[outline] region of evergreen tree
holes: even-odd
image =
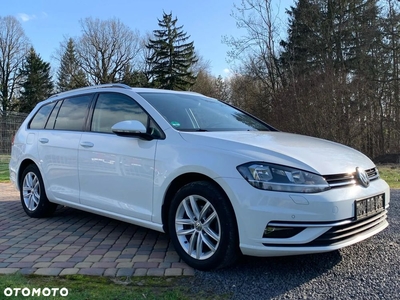
[[[53,83],[51,79],[50,72],[50,64],[42,60],[40,56],[36,54],[35,50],[32,47],[25,59],[23,66],[19,71],[22,78],[21,91],[21,95],[19,98],[19,112],[30,112],[35,106],[39,102],[46,99],[52,94],[53,90]]]
[[[62,92],[65,91],[81,87],[87,86],[88,84],[85,74],[81,68],[80,68],[76,53],[74,42],[71,37],[68,41],[66,49],[61,58],[60,68],[57,73],[57,85],[58,91]]]
[[[122,78],[121,83],[128,85],[132,87],[149,87],[149,81],[147,77],[145,72],[136,70],[132,70],[132,68],[128,66],[124,70]]]
[[[152,78],[154,86],[161,88],[173,90],[188,90],[194,83],[196,78],[191,69],[193,65],[197,60],[194,50],[193,42],[187,42],[190,37],[182,30],[183,26],[176,27],[177,18],[172,19],[172,13],[168,14],[164,12],[162,21],[158,19],[159,30],[153,30],[155,39],[150,39],[146,46],[152,54],[147,57],[146,61],[150,64],[151,68],[150,74]]]
[[[320,8],[318,4],[312,3],[315,1],[305,0],[299,0],[296,6],[287,11],[289,19],[288,39],[280,43],[284,50],[281,54],[280,59],[285,70],[290,69],[290,72],[296,76],[306,76],[313,72],[313,70],[321,70],[318,59],[322,52],[328,50],[323,47],[318,45],[326,41],[326,37],[321,34],[321,19]]]
[[[290,69],[290,73],[295,76],[302,76],[322,74],[334,69],[336,75],[340,72],[344,79],[343,83],[348,80],[349,72],[353,75],[363,69],[370,69],[375,63],[370,64],[373,49],[382,38],[380,34],[377,22],[379,13],[377,0],[358,0],[348,1],[318,0],[299,0],[294,7],[287,11],[289,19],[288,37],[286,41],[281,41],[281,45],[284,49],[280,58],[285,70]]]
[[[372,131],[378,131],[377,122],[371,121],[380,118],[375,115],[379,110],[376,100],[379,96],[378,81],[374,80],[379,71],[377,60],[381,52],[379,44],[382,38],[378,22],[379,18],[378,0],[355,0],[351,1],[317,0],[300,0],[288,11],[289,17],[289,27],[287,40],[280,43],[284,49],[281,56],[282,69],[285,73],[286,102],[281,104],[291,109],[293,115],[291,127],[300,132],[333,140],[356,147],[371,156],[375,156],[375,151],[383,144],[377,140],[373,141]],[[332,124],[341,124],[333,127]]]

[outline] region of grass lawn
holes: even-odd
[[[8,165],[10,157],[9,155],[0,155],[0,182],[4,182],[9,181],[9,174]]]
[[[23,295],[21,289],[17,297],[15,297],[15,288],[29,288],[30,294],[34,290],[49,288],[54,294],[54,289],[58,289],[56,292],[56,297],[36,297],[37,293],[33,298],[43,299],[46,298],[57,299],[80,300],[90,299],[103,300],[116,299],[120,300],[129,299],[220,299],[228,299],[227,295],[216,295],[205,292],[200,294],[194,294],[190,293],[190,287],[192,283],[192,278],[170,277],[145,277],[115,278],[75,275],[60,277],[48,277],[31,275],[25,276],[17,273],[10,275],[0,275],[0,295],[6,295],[13,291],[12,299],[26,299],[31,298]],[[65,295],[65,287],[68,291],[68,297],[60,295],[60,292]],[[24,290],[26,294],[29,290]]]
[[[381,177],[389,184],[390,188],[395,189],[400,189],[400,165],[398,164],[388,164],[384,165],[379,165],[378,168]]]

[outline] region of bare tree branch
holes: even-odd
[[[81,62],[81,67],[88,75],[93,84],[98,84],[121,81],[123,72],[129,67],[133,65],[138,54],[142,46],[138,32],[132,30],[117,19],[103,20],[87,18],[81,21],[82,35],[77,41],[77,54]]]
[[[15,103],[13,103],[16,96],[16,90],[20,81],[20,76],[18,71],[22,64],[30,46],[28,38],[26,37],[21,25],[15,17],[9,16],[4,17],[0,17],[0,110],[4,114],[8,111],[12,110]]]

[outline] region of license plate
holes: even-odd
[[[371,216],[384,210],[384,194],[383,194],[375,196],[364,199],[356,200],[355,203],[355,210],[356,220]]]

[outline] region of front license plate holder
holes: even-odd
[[[376,214],[384,210],[385,208],[385,199],[384,194],[382,194],[358,200],[355,201],[355,216],[356,220],[359,220]]]

